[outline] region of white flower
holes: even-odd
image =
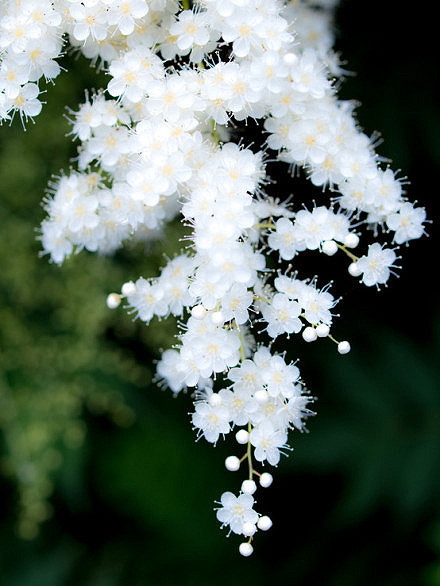
[[[243,10],[232,14],[226,21],[222,29],[222,34],[223,38],[227,43],[232,42],[234,54],[238,57],[246,57],[252,49],[258,48],[263,44],[259,33],[258,26],[262,20],[262,15],[255,11],[247,10]]]
[[[195,412],[192,416],[192,421],[195,428],[198,428],[208,442],[215,443],[221,434],[227,434],[230,429],[229,420],[230,422],[230,414],[228,409],[223,404],[213,405],[208,401],[201,401],[196,404],[195,408]]]
[[[19,95],[21,86],[26,83],[29,79],[27,67],[17,63],[17,60],[5,60],[1,63],[0,70],[0,90],[3,90],[8,99],[15,99]]]
[[[241,494],[237,497],[232,492],[224,492],[221,497],[221,508],[218,509],[216,514],[217,518],[222,524],[222,526],[228,525],[233,533],[238,534],[243,534],[243,523],[251,523],[255,524],[258,520],[258,514],[253,509],[254,499],[251,495]]]
[[[230,369],[228,375],[229,380],[234,381],[234,389],[238,389],[243,388],[252,392],[258,390],[263,385],[262,373],[253,360],[245,359],[238,367]]]
[[[168,303],[164,296],[163,288],[157,283],[150,284],[148,281],[141,277],[135,283],[135,290],[126,297],[129,304],[136,312],[138,317],[143,321],[149,322],[154,315],[163,316],[168,312]]]
[[[235,435],[250,471],[251,445],[257,463],[277,465],[290,428],[303,430],[311,399],[304,391],[297,366],[260,343],[257,333],[275,338],[303,331],[304,341],[329,337],[335,299],[326,288],[317,289],[320,274],[307,278],[299,253],[311,251],[350,256],[349,272],[368,286],[386,283],[397,256],[394,251],[381,245],[378,226],[392,230],[395,244],[407,242],[424,234],[425,211],[405,201],[401,182],[374,152],[374,141],[360,130],[353,113],[354,102],[338,99],[334,79],[343,72],[332,48],[331,12],[336,0],[283,3],[278,0],[200,0],[193,10],[184,10],[177,0],[12,0],[0,2],[0,122],[19,114],[23,122],[39,114],[45,81],[56,79],[62,69],[57,60],[61,52],[75,49],[110,76],[107,88],[111,100],[100,89],[71,115],[71,134],[78,143],[77,170],[51,183],[40,237],[44,252],[56,263],[83,249],[111,255],[127,240],[145,245],[154,239],[169,254],[172,241],[180,241],[183,252],[168,259],[158,277],[131,281],[121,289],[130,313],[148,324],[152,318],[179,317],[175,348],[163,351],[156,374],[175,394],[189,387],[196,398],[192,421],[198,435],[213,443],[237,426],[248,426]],[[317,205],[300,200],[301,194],[267,186],[275,181],[267,173],[277,157],[295,172],[300,166],[313,185],[330,188]],[[248,538],[255,534],[258,518],[251,495],[224,493],[217,519]],[[374,242],[358,261],[351,251],[359,243],[364,225],[374,229]],[[247,124],[266,133],[266,147],[257,139],[248,148],[250,134],[242,134]],[[239,456],[228,457],[228,470],[241,468]],[[336,345],[340,355],[346,353],[351,345],[345,340]],[[242,491],[254,490],[256,484],[248,479]],[[249,542],[240,548],[248,554],[252,549]],[[271,522],[258,524],[258,529],[267,529]]]
[[[276,293],[270,304],[264,304],[262,310],[263,318],[268,322],[267,330],[269,335],[274,338],[283,333],[291,334],[292,333],[298,333],[302,327],[302,322],[298,317],[300,314],[300,305],[295,301],[289,300],[288,296],[282,293]]]
[[[375,243],[369,246],[367,255],[360,258],[356,263],[357,268],[362,274],[362,282],[367,286],[377,285],[386,283],[390,274],[390,269],[396,259],[396,255],[394,251],[390,249],[384,249],[379,243]]]
[[[326,291],[319,291],[312,286],[307,286],[307,288],[303,288],[299,298],[299,303],[304,311],[305,319],[312,324],[317,324],[321,322],[326,324],[330,324],[332,319],[330,309],[335,305],[335,301],[332,295]]]
[[[183,378],[180,365],[181,359],[180,354],[175,350],[169,349],[163,352],[161,359],[158,363],[157,368],[157,372],[158,376],[166,381],[168,387],[175,393],[177,393],[183,389]]]
[[[222,389],[219,394],[222,400],[222,404],[226,406],[230,414],[230,418],[234,425],[239,426],[247,424],[252,414],[257,408],[256,402],[253,398],[250,390],[242,387],[234,387],[234,391]]]
[[[333,213],[323,206],[315,208],[310,212],[306,210],[300,210],[295,217],[295,236],[298,241],[304,243],[304,246],[311,250],[315,250],[320,247],[321,242],[332,239],[334,236]]]
[[[397,210],[401,199],[402,191],[402,187],[400,182],[396,180],[393,171],[388,168],[385,172],[379,171],[377,173],[368,183],[368,190],[373,198],[374,206],[389,213]]]
[[[190,10],[184,10],[179,15],[178,19],[170,28],[170,35],[177,37],[176,43],[179,49],[185,54],[189,52],[195,44],[196,45],[203,46],[207,44],[210,38],[210,32],[208,26],[207,14],[202,12],[196,13]]]
[[[293,394],[295,386],[294,386],[299,377],[299,369],[293,364],[287,366],[282,356],[274,356],[270,358],[268,366],[262,374],[262,380],[266,385],[270,396],[275,397],[281,395],[286,398],[289,398]]]
[[[329,89],[330,85],[324,72],[324,68],[318,59],[317,53],[313,50],[307,50],[292,66],[289,73],[293,84],[294,89],[302,94],[308,94],[316,99],[323,98],[326,93]]]
[[[272,466],[276,466],[280,459],[280,448],[284,448],[287,441],[287,434],[285,431],[277,429],[270,421],[264,421],[253,429],[250,434],[250,441],[255,449],[254,451],[255,459],[260,462],[267,460]]]
[[[28,83],[20,87],[18,95],[15,98],[11,100],[14,109],[18,111],[23,118],[32,118],[40,113],[42,108],[41,102],[37,99],[39,94],[39,90],[37,85],[32,83]]]
[[[423,222],[426,220],[426,212],[424,208],[415,208],[410,202],[406,202],[401,204],[397,212],[388,216],[386,221],[389,229],[395,231],[394,240],[398,245],[413,239],[420,238],[424,232]]]
[[[274,250],[278,250],[281,257],[285,260],[291,260],[295,255],[297,251],[297,247],[296,246],[297,242],[293,223],[287,218],[279,218],[276,223],[276,230],[270,233],[268,240],[268,245]]]
[[[69,8],[70,15],[74,22],[72,33],[75,39],[79,41],[84,41],[90,36],[97,41],[103,41],[106,37],[108,33],[108,27],[105,8],[98,4],[93,5],[77,3],[70,3]]]
[[[155,206],[159,201],[161,196],[168,187],[168,183],[165,178],[164,178],[159,175],[154,167],[146,167],[140,166],[132,169],[127,173],[127,182],[129,186],[128,191],[129,195],[136,201],[140,201],[148,206]]]
[[[216,330],[196,337],[182,347],[181,353],[184,359],[190,356],[196,361],[198,368],[203,376],[209,376],[213,373],[218,373],[223,371],[228,367],[233,367],[239,362],[239,355],[240,341],[236,332],[232,331],[228,331],[218,328]]]
[[[136,20],[142,18],[148,13],[149,9],[147,2],[144,0],[119,0],[116,2],[112,2],[107,18],[110,25],[116,25],[121,33],[124,35],[130,35],[135,29]]]
[[[321,121],[316,121],[312,119],[306,119],[294,123],[290,128],[286,144],[289,150],[289,155],[295,162],[302,163],[310,163],[314,165],[323,163],[326,157],[326,148],[331,136],[323,130]]]
[[[248,310],[253,301],[253,293],[247,289],[246,285],[239,283],[235,283],[223,297],[221,307],[223,315],[226,321],[234,319],[237,324],[241,324],[246,323],[249,319],[249,312]]]

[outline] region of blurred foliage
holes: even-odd
[[[47,518],[51,511],[48,500],[53,489],[52,478],[54,469],[60,465],[63,452],[82,443],[85,431],[82,415],[84,407],[95,414],[106,412],[116,424],[126,425],[132,422],[134,413],[125,403],[123,392],[128,385],[144,385],[151,380],[151,367],[138,364],[130,354],[117,345],[106,342],[106,333],[111,325],[123,338],[137,337],[136,328],[121,312],[119,324],[108,311],[105,301],[108,292],[118,289],[127,276],[125,263],[97,257],[84,253],[68,262],[63,269],[49,265],[46,258],[39,258],[39,245],[36,229],[44,214],[40,204],[45,186],[52,172],[66,166],[73,153],[70,141],[64,136],[68,129],[67,121],[63,119],[64,104],[81,99],[78,79],[65,77],[49,95],[49,104],[35,126],[30,126],[24,133],[19,124],[1,129],[0,158],[0,209],[2,220],[2,245],[0,249],[0,262],[2,269],[0,288],[0,335],[2,351],[0,358],[0,425],[3,431],[2,470],[18,484],[19,532],[23,537],[34,537],[39,523]],[[139,249],[130,253],[133,274],[156,272],[158,260]],[[87,78],[87,69],[81,74]]]
[[[258,510],[267,511],[274,520],[274,529],[257,540],[255,557],[245,560],[238,557],[234,536],[227,540],[216,524],[211,504],[227,489],[239,490],[239,477],[223,470],[222,459],[237,448],[232,440],[213,448],[202,440],[195,446],[189,415],[191,398],[159,392],[152,379],[158,348],[171,345],[176,325],[153,322],[147,329],[130,320],[122,309],[111,312],[105,306],[106,295],[127,279],[157,273],[163,248],[172,257],[180,234],[173,225],[158,246],[129,248],[108,259],[82,252],[60,268],[39,257],[35,230],[44,215],[39,203],[47,180],[75,155],[62,117],[65,103],[74,108],[82,98],[83,88],[97,85],[95,73],[80,63],[68,63],[69,72],[47,94],[48,106],[25,134],[18,123],[0,129],[0,208],[2,223],[0,298],[0,412],[2,472],[0,483],[0,583],[9,586],[130,586],[282,584],[334,586],[440,586],[440,388],[440,317],[437,288],[430,280],[439,231],[433,224],[430,239],[415,243],[404,254],[402,277],[381,294],[355,286],[350,279],[338,281],[339,292],[345,291],[338,328],[353,344],[353,353],[341,359],[327,341],[306,345],[291,341],[290,357],[301,355],[301,372],[315,395],[317,416],[309,421],[310,434],[292,434],[293,454],[281,462],[272,488],[258,495]],[[379,148],[412,178],[411,195],[427,205],[429,217],[439,217],[439,200],[431,195],[440,164],[440,118],[426,29],[422,14],[411,14],[412,43],[402,40],[410,18],[394,3],[344,1],[339,17],[340,47],[357,76],[346,78],[343,95],[363,100],[358,117],[368,133],[381,128],[386,144]],[[21,536],[31,537],[53,510],[53,514],[32,542],[14,536],[16,521]]]

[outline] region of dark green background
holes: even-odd
[[[124,250],[111,259],[83,253],[58,268],[39,257],[35,229],[45,214],[39,204],[49,177],[67,165],[75,150],[67,137],[64,104],[76,108],[86,87],[100,87],[94,72],[81,61],[66,60],[69,70],[47,93],[47,107],[24,134],[18,120],[0,130],[0,211],[1,215],[0,280],[0,411],[2,470],[0,481],[0,584],[8,586],[93,586],[293,584],[297,586],[440,585],[439,426],[440,317],[437,285],[440,135],[440,120],[437,89],[438,53],[433,21],[426,4],[403,13],[403,3],[353,0],[344,2],[338,16],[338,46],[355,76],[348,76],[341,90],[343,97],[360,99],[359,120],[368,133],[380,130],[385,142],[378,149],[409,177],[408,196],[426,206],[433,224],[428,226],[429,236],[403,250],[403,271],[381,293],[358,286],[342,275],[343,260],[327,261],[329,277],[336,277],[335,289],[344,295],[335,332],[352,341],[353,353],[341,358],[326,340],[309,346],[292,341],[291,356],[300,355],[302,374],[319,400],[307,434],[292,433],[293,454],[276,469],[274,485],[259,496],[257,509],[271,514],[275,528],[257,537],[254,557],[245,560],[237,554],[238,540],[220,531],[211,507],[225,489],[239,490],[239,477],[223,470],[223,457],[237,449],[232,439],[214,449],[204,441],[195,444],[189,417],[191,398],[160,391],[152,381],[157,348],[171,344],[174,324],[153,324],[149,329],[131,321],[123,310],[107,311],[104,297],[126,279],[154,274],[161,263],[163,248],[171,254],[179,237],[173,229],[145,254],[141,247]],[[289,193],[295,184],[282,186]]]

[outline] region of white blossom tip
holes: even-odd
[[[206,309],[201,305],[195,305],[191,310],[191,314],[195,319],[199,319],[199,320],[203,319],[206,314]]]
[[[302,336],[305,341],[309,343],[312,342],[316,340],[318,336],[317,332],[315,328],[309,326],[304,329],[302,333]]]
[[[247,542],[244,542],[240,544],[239,548],[239,552],[243,557],[247,557],[251,556],[253,552],[253,548],[251,544]]]
[[[211,313],[211,320],[213,324],[219,326],[219,325],[223,325],[224,321],[224,318],[222,312],[218,311],[214,311],[216,312]]]
[[[113,309],[117,308],[120,304],[121,300],[121,296],[115,293],[110,293],[112,294],[109,294],[106,300],[107,307],[111,309]]]
[[[356,262],[354,262],[350,264],[348,268],[348,271],[351,276],[356,277],[360,276],[362,273],[362,271]]]
[[[225,466],[228,471],[230,471],[234,472],[239,470],[240,466],[240,461],[238,457],[234,456],[228,456],[225,461]]]
[[[247,444],[249,440],[249,433],[246,429],[242,429],[237,432],[235,436],[237,443],[241,444],[242,445]]]
[[[341,341],[338,345],[338,352],[342,355],[349,353],[351,349],[350,343],[347,341]]]
[[[320,324],[316,327],[316,333],[318,337],[326,337],[329,335],[330,331],[330,327],[326,324],[322,324],[324,323]]]
[[[344,240],[344,245],[348,247],[349,248],[356,248],[358,245],[360,240],[358,235],[353,233],[349,233]]]
[[[131,281],[130,281],[128,282],[127,282],[122,285],[121,292],[124,297],[127,297],[135,294],[136,292],[136,288],[135,284]]]
[[[212,393],[209,397],[209,401],[210,405],[214,407],[217,406],[221,405],[222,401],[222,400],[219,394],[217,393]]]
[[[270,473],[266,472],[265,472],[261,474],[259,481],[260,485],[264,488],[267,488],[272,485],[273,481],[273,477]]]
[[[263,516],[258,520],[257,525],[260,530],[265,531],[269,530],[272,526],[273,524],[271,519],[267,516]]]
[[[252,495],[256,492],[257,488],[257,486],[254,480],[246,479],[248,480],[244,480],[241,486],[241,489],[244,494]]]
[[[323,253],[327,255],[328,256],[332,256],[337,253],[338,248],[337,243],[333,240],[323,241],[321,248]]]
[[[248,522],[244,522],[243,525],[242,532],[245,537],[251,537],[256,533],[257,529],[256,525],[254,523]]]
[[[269,399],[269,397],[267,391],[263,389],[259,389],[261,390],[256,391],[254,395],[255,400],[260,404],[266,404]]]

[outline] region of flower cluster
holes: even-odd
[[[272,521],[254,511],[255,477],[263,488],[271,485],[272,475],[255,469],[254,464],[276,466],[288,445],[288,430],[303,430],[312,399],[305,388],[298,367],[274,348],[280,336],[300,335],[308,343],[324,337],[336,343],[340,355],[351,350],[348,341],[336,341],[331,332],[336,302],[327,285],[319,286],[317,278],[301,278],[293,271],[296,255],[306,251],[332,256],[339,252],[349,257],[348,272],[367,286],[385,284],[396,265],[396,247],[424,234],[425,212],[405,199],[401,181],[389,167],[383,167],[370,139],[358,128],[351,103],[338,100],[334,79],[343,72],[333,51],[332,0],[285,2],[278,0],[200,0],[193,7],[170,0],[12,0],[0,9],[0,117],[9,118],[17,111],[25,118],[39,114],[39,78],[54,79],[61,69],[55,60],[66,40],[109,74],[108,88],[91,96],[70,115],[74,139],[79,140],[78,169],[58,178],[50,187],[41,237],[44,250],[56,264],[81,248],[110,254],[127,240],[157,238],[165,223],[179,217],[188,229],[186,250],[168,262],[158,277],[125,282],[120,294],[110,294],[107,305],[117,307],[124,298],[130,311],[147,324],[154,317],[179,316],[181,324],[175,347],[164,352],[158,366],[158,375],[174,393],[189,389],[196,397],[192,423],[198,434],[213,444],[233,430],[245,454],[226,458],[227,470],[238,470],[245,460],[248,472],[238,496],[228,491],[222,495],[216,518],[232,532],[246,537],[239,549],[244,556],[251,555],[254,533],[271,528]],[[327,205],[288,204],[287,198],[267,196],[266,153],[234,141],[243,120],[259,120],[269,150],[276,151],[280,160],[302,169],[313,184],[333,194]],[[367,252],[358,258],[354,251],[363,241]],[[376,240],[378,233],[389,234],[389,244]],[[281,268],[275,272],[270,267],[279,259]],[[362,226],[374,228],[362,236]]]

